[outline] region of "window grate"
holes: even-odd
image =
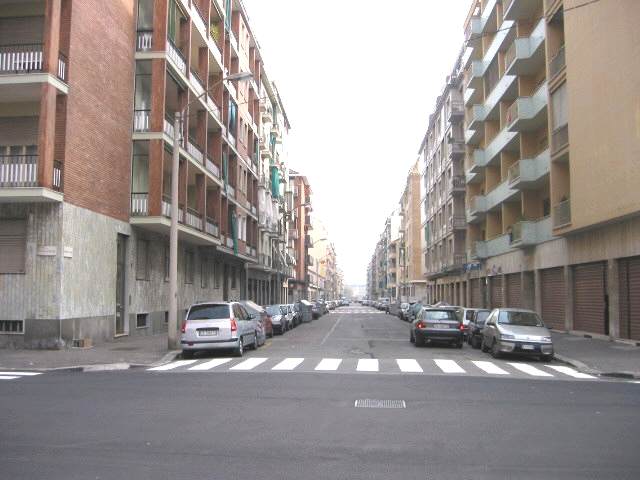
[[[379,408],[398,409],[402,409],[406,408],[406,404],[404,400],[387,400],[365,399],[359,399],[355,401],[354,407],[359,408]]]
[[[24,334],[24,320],[0,320],[0,334]]]

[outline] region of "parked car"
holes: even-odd
[[[191,358],[195,352],[225,349],[233,349],[236,356],[242,356],[245,348],[249,346],[257,348],[259,344],[258,333],[258,324],[257,317],[246,310],[243,305],[237,302],[202,302],[190,306],[181,328],[181,342],[183,358]]]
[[[489,315],[490,315],[491,311],[487,309],[477,309],[473,312],[473,316],[469,323],[469,327],[467,335],[467,341],[469,345],[476,349],[480,348],[482,340],[482,331],[485,325],[485,322]]]
[[[407,318],[408,311],[410,307],[409,303],[404,302],[400,304],[400,308],[398,310],[398,317],[403,320],[406,320]]]
[[[299,325],[302,321],[301,311],[300,311],[298,302],[294,304],[290,304],[288,305],[290,308],[293,316],[292,319],[292,323],[293,327],[295,327]]]
[[[408,311],[408,315],[407,321],[412,322],[415,320],[419,312],[422,310],[423,306],[421,302],[416,302],[412,304]]]
[[[293,308],[291,304],[282,304],[281,307],[283,307],[285,313],[285,317],[287,322],[287,329],[290,330],[294,328],[295,327],[294,320],[294,313]]]
[[[463,345],[463,324],[459,319],[456,310],[453,308],[440,307],[442,308],[423,308],[418,314],[412,325],[410,332],[410,341],[418,347],[433,342],[445,342],[453,345],[461,349]]]
[[[270,305],[265,308],[267,312],[271,317],[271,319],[273,326],[274,332],[280,335],[284,334],[288,329],[287,309],[285,309],[280,305]]]
[[[469,324],[473,317],[477,309],[471,308],[459,307],[455,307],[460,319],[464,326],[464,337],[466,341],[468,335],[469,329]]]
[[[242,304],[249,314],[254,314],[256,317],[258,328],[259,346],[264,345],[267,337],[273,337],[273,328],[271,318],[264,308],[250,300],[241,300],[240,303]]]
[[[502,308],[493,310],[487,319],[483,330],[481,347],[483,352],[490,351],[493,357],[497,358],[505,354],[537,355],[543,361],[553,360],[554,352],[551,334],[537,313],[531,310]]]

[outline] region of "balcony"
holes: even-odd
[[[229,184],[227,184],[226,187],[226,192],[228,197],[233,198],[235,197],[235,188]]]
[[[202,215],[195,210],[191,208],[187,208],[186,217],[186,224],[195,229],[199,230],[203,230],[203,222]]]
[[[463,158],[466,152],[465,145],[463,142],[455,141],[451,143],[450,142],[448,150],[449,156],[451,160]]]
[[[449,187],[450,192],[455,195],[458,194],[464,194],[466,190],[466,186],[465,177],[461,175],[457,175],[452,177]]]
[[[148,216],[148,192],[132,192],[131,197],[131,216]]]
[[[207,156],[205,165],[207,170],[212,173],[212,174],[218,178],[220,178],[220,171],[218,167],[209,156]]]
[[[195,144],[195,140],[191,138],[190,138],[188,142],[187,143],[187,150],[190,155],[197,161],[200,163],[204,163],[204,155],[200,147]]]
[[[150,132],[150,125],[151,109],[143,109],[141,110],[134,110],[134,115],[133,128],[134,132]]]
[[[138,30],[136,36],[136,51],[141,52],[147,52],[152,50],[153,44],[153,30]]]
[[[474,165],[472,168],[473,172],[478,174],[479,168],[483,168],[494,163],[500,158],[499,154],[503,151],[517,151],[519,148],[519,143],[517,133],[509,131],[508,129],[504,128],[491,141],[485,150],[479,149],[474,150],[473,156],[474,160]]]
[[[513,164],[508,171],[508,182],[511,187],[519,189],[534,188],[540,185],[545,178],[549,175],[550,169],[550,154],[548,148],[534,158],[521,160]]]
[[[551,217],[547,217],[542,219],[533,221],[521,221],[513,225],[510,240],[510,246],[515,247],[524,248],[536,245],[547,241],[553,239],[551,221]]]
[[[57,67],[55,70],[56,79],[51,80],[44,68],[43,44],[39,43],[33,44],[20,44],[0,45],[0,76],[25,75],[33,75],[28,79],[34,82],[23,79],[15,82],[8,80],[1,83],[20,83],[23,89],[28,89],[28,85],[24,84],[35,83],[50,82],[65,94],[69,92],[66,84],[57,81],[67,82],[67,69],[68,61],[66,56],[59,51]],[[16,92],[16,94],[24,95],[23,92]],[[34,94],[30,90],[28,94]]]
[[[217,222],[213,219],[209,217],[206,217],[205,229],[206,233],[207,233],[215,237],[219,237],[219,227]]]
[[[571,209],[570,198],[557,204],[553,208],[553,228],[555,229],[567,226],[571,224]]]
[[[515,100],[509,108],[507,112],[506,124],[509,131],[516,132],[534,131],[541,128],[545,123],[547,119],[547,85],[545,81],[531,97],[521,97]]]
[[[486,69],[486,66],[482,60],[476,60],[472,62],[471,68],[469,71],[469,76],[468,81],[466,85],[466,89],[477,89],[481,90],[483,88],[482,79]]]
[[[516,99],[518,94],[518,88],[517,77],[510,75],[503,75],[498,81],[486,99],[484,105],[484,116],[480,119],[483,121],[500,119],[500,102],[512,100]]]
[[[568,131],[568,124],[565,124],[552,132],[552,153],[555,154],[562,150],[567,146],[569,142]]]
[[[63,164],[57,161],[53,163],[52,182],[52,189],[42,187],[38,181],[39,157],[36,153],[32,155],[0,155],[0,202],[7,201],[42,202],[62,202],[62,182]]]
[[[556,54],[551,60],[549,64],[549,71],[550,81],[552,80],[559,74],[564,70],[565,64],[565,49],[563,44],[560,48]]]
[[[261,100],[260,105],[260,111],[262,115],[262,121],[270,123],[273,122],[273,114],[271,104],[271,102],[268,98],[266,99]]]
[[[186,63],[184,57],[182,53],[174,43],[169,39],[167,39],[166,50],[168,58],[169,58],[179,72],[186,76]]]
[[[477,104],[472,106],[470,115],[468,120],[467,127],[470,130],[478,130],[482,128],[482,123],[485,118],[485,111],[483,105]]]
[[[195,92],[197,97],[199,96],[203,96],[205,92],[205,90],[202,82],[197,74],[197,73],[192,70],[191,70],[189,74],[189,80],[191,85]]]
[[[469,206],[467,210],[466,219],[466,223],[474,223],[481,219],[481,215],[487,211],[486,204],[486,200],[485,196],[481,195],[476,195],[471,197],[469,201]]]
[[[463,102],[459,101],[452,101],[449,108],[448,112],[447,121],[451,123],[464,118],[464,106]]]
[[[525,76],[534,75],[544,68],[545,56],[545,46],[546,24],[544,19],[541,19],[529,37],[516,38],[506,53],[505,57],[506,73],[510,75],[518,75]]]
[[[510,237],[508,234],[504,234],[487,241],[479,241],[475,242],[475,257],[481,259],[486,259],[506,253],[511,250]],[[472,247],[472,253],[474,250]]]
[[[206,99],[206,103],[208,108],[214,117],[221,121],[221,116],[220,109],[211,98],[207,93]]]
[[[238,95],[237,93],[237,89],[233,82],[234,81],[226,81],[224,82],[229,92],[233,99],[237,100]]]
[[[503,11],[504,19],[513,21],[524,20],[528,19],[535,15],[540,5],[540,0],[503,0]]]
[[[464,215],[455,215],[449,217],[449,226],[451,230],[466,230],[467,225],[466,218]]]

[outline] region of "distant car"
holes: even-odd
[[[551,334],[538,314],[533,311],[521,309],[494,309],[486,320],[484,329],[482,331],[482,340],[481,347],[483,352],[490,351],[493,357],[497,358],[505,354],[535,355],[544,361],[551,361],[554,356],[554,351]]]
[[[407,314],[407,321],[412,322],[416,319],[418,313],[422,310],[423,306],[421,302],[414,302],[410,307]]]
[[[288,329],[287,309],[283,309],[282,305],[270,305],[265,308],[267,312],[271,317],[274,332],[280,335],[284,334]]]
[[[462,348],[463,344],[463,323],[459,320],[455,309],[442,307],[443,308],[423,308],[418,314],[412,325],[410,332],[410,341],[418,347],[433,342],[440,342],[452,344],[458,348]]]
[[[400,304],[400,308],[398,310],[398,317],[403,320],[405,320],[409,309],[410,305],[409,303],[404,302]]]
[[[288,305],[290,308],[292,312],[293,318],[293,326],[295,327],[302,323],[302,314],[298,303],[294,303],[296,304],[290,304]]]
[[[477,309],[471,308],[459,307],[455,307],[459,315],[459,319],[463,322],[464,328],[464,336],[466,341],[468,335],[469,329],[469,324],[473,317]]]
[[[316,302],[312,304],[312,317],[313,319],[317,319],[321,317],[323,315],[322,311],[322,307],[320,303]]]
[[[242,356],[246,347],[257,348],[259,344],[258,323],[257,316],[248,312],[243,305],[237,302],[202,302],[190,306],[181,327],[181,345],[183,358],[191,358],[195,352],[225,349],[233,349],[236,356]]]
[[[467,341],[469,345],[476,349],[480,348],[482,340],[482,331],[485,325],[485,322],[489,315],[490,315],[491,311],[487,309],[477,309],[473,312],[473,316],[469,323],[469,327],[467,335]]]
[[[287,328],[288,330],[292,329],[297,325],[295,324],[294,323],[294,316],[295,316],[292,305],[290,304],[281,304],[280,306],[282,307],[284,312],[285,312],[285,316],[287,323]]]
[[[244,307],[248,313],[256,315],[256,318],[258,326],[259,346],[264,345],[267,337],[273,337],[273,327],[271,322],[271,318],[263,307],[250,300],[241,300],[240,302]]]

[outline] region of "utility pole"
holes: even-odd
[[[179,208],[178,204],[179,176],[179,158],[181,114],[177,110],[174,117],[174,127],[172,161],[171,196],[171,211],[170,244],[169,293],[168,344],[169,351],[178,349],[177,300],[177,283],[178,229],[178,216]]]

